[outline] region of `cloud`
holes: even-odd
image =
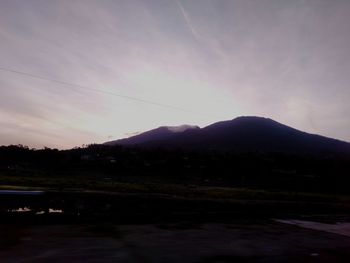
[[[81,88],[75,88],[44,80],[37,80],[0,71],[0,103],[2,132],[0,144],[8,144],[22,141],[31,146],[53,145],[68,147],[91,142],[103,142],[111,134],[116,138],[135,131],[141,131],[164,125],[176,126],[187,123],[203,126],[215,121],[234,118],[239,115],[258,115],[267,116],[301,129],[343,139],[350,140],[350,124],[347,117],[350,113],[348,83],[350,74],[350,38],[347,27],[350,15],[350,3],[343,1],[260,1],[166,1],[161,0],[143,1],[68,1],[54,0],[49,2],[29,0],[25,1],[0,1],[0,66],[36,75],[106,91],[101,93]],[[150,105],[113,96],[108,93],[115,93],[176,106],[188,110],[184,111]]]

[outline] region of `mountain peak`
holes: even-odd
[[[321,152],[345,152],[350,153],[350,143],[344,142],[334,139],[307,133],[293,128],[268,118],[253,116],[242,116],[226,121],[217,122],[203,128],[196,126],[189,125],[173,126],[163,126],[129,138],[106,143],[112,145],[118,144],[123,145],[137,145],[145,147],[155,147],[180,148],[194,150],[212,150],[242,152],[275,152],[298,153],[312,153],[317,154]]]
[[[276,121],[270,118],[265,117],[253,116],[240,116],[235,118],[228,122],[239,123],[255,123],[276,124],[281,124]]]
[[[245,121],[273,121],[272,119],[264,117],[256,116],[241,116],[237,117],[231,120],[234,121],[242,121],[240,120]]]
[[[191,125],[181,125],[179,126],[161,126],[155,129],[150,130],[131,137],[114,141],[107,142],[104,144],[111,145],[117,145],[115,144],[124,145],[137,145],[145,143],[152,142],[160,141],[168,139],[173,136],[176,135],[183,133],[190,130],[194,130],[201,129],[197,126]]]

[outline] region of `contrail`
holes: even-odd
[[[191,20],[185,10],[183,6],[179,0],[176,0],[176,2],[181,12],[188,27],[193,35],[195,39],[195,40],[199,42],[200,37],[193,25],[192,26]]]

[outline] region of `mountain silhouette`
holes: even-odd
[[[138,145],[153,142],[157,142],[162,141],[166,139],[170,139],[173,136],[184,132],[190,130],[194,130],[201,129],[197,126],[187,125],[183,125],[179,126],[162,126],[158,128],[127,138],[108,142],[104,143],[107,145]]]
[[[310,134],[285,125],[268,118],[249,116],[246,116],[227,121],[218,122],[203,128],[195,126],[186,126],[187,128],[175,132],[168,127],[161,127],[129,138],[105,143],[111,145],[123,145],[147,147],[181,148],[188,150],[210,150],[223,151],[246,152],[275,152],[298,153],[314,153],[314,154],[331,152],[336,153],[350,153],[350,143],[318,135]]]

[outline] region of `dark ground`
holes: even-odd
[[[18,225],[4,224],[0,226],[0,262],[161,262],[251,262],[349,262],[350,256],[350,237],[321,231],[312,230],[268,220],[240,220],[232,223],[219,223],[197,224],[185,222],[177,223],[123,225],[107,224],[90,224],[78,225],[74,224],[58,225]]]
[[[93,145],[88,147],[62,151],[51,149],[35,150],[20,146],[0,147],[0,262],[193,262],[201,263],[208,262],[350,262],[350,199],[349,184],[350,156],[327,155],[319,156],[252,153],[246,154],[206,152],[202,153],[175,151],[130,149]],[[9,193],[8,190],[25,191],[43,191],[39,194]],[[273,219],[297,219],[293,225],[287,221],[277,221]],[[337,222],[349,223],[342,225],[333,225]],[[304,223],[305,220],[322,223]]]

